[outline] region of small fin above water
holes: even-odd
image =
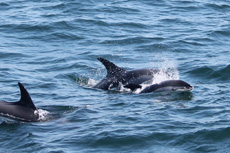
[[[37,109],[34,104],[28,92],[20,82],[18,82],[18,83],[20,90],[21,94],[21,98],[18,103],[20,105],[28,107],[35,110]]]
[[[130,84],[126,85],[123,87],[131,89],[133,91],[138,88],[142,88],[142,86],[138,84]]]
[[[124,69],[119,67],[113,63],[103,58],[97,58],[105,67],[107,70],[107,76],[111,77],[112,76],[116,76],[121,74],[122,73],[126,72],[126,70]]]

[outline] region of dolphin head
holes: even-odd
[[[184,81],[180,80],[166,80],[168,81],[164,81],[158,84],[154,84],[150,86],[147,87],[140,92],[142,93],[147,93],[157,91],[189,91],[193,90],[193,87],[191,85]]]

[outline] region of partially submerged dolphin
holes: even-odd
[[[20,83],[18,83],[20,89],[21,95],[21,99],[17,102],[6,102],[0,101],[0,116],[2,116],[13,119],[25,122],[38,122],[39,120],[39,116],[38,111],[31,98],[29,94],[22,84]]]
[[[142,83],[150,80],[153,79],[154,75],[154,74],[159,72],[159,70],[155,69],[141,69],[128,71],[115,65],[115,64],[103,58],[98,58],[99,61],[104,65],[107,70],[107,74],[106,77],[93,87],[96,88],[107,90],[116,87],[118,87],[119,83],[121,83],[124,85],[132,84],[136,84],[138,85]]]
[[[168,81],[164,81],[158,84],[155,84],[148,86],[141,91],[140,93],[148,93],[156,91],[191,91],[193,88],[193,86],[192,86],[186,82],[181,80],[166,80]],[[140,85],[134,84],[130,84],[123,87],[130,88],[132,91],[138,88],[142,88],[142,86]]]

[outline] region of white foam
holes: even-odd
[[[40,121],[44,121],[48,119],[48,115],[51,113],[45,110],[39,109],[38,109],[36,110],[35,110],[34,114],[37,115],[38,113],[39,117],[38,120]]]
[[[89,86],[94,86],[99,82],[95,80],[94,80],[90,78],[89,77],[87,84]]]
[[[88,108],[92,107],[90,106],[92,105],[86,105],[83,107]]]
[[[162,69],[157,73],[153,75],[153,79],[149,82],[141,84],[142,88],[140,89],[135,90],[134,93],[138,93],[137,94],[139,93],[148,86],[155,84],[157,84],[167,80],[179,80],[179,74],[178,70],[174,68],[175,69],[170,68],[166,69],[167,68],[164,68]]]
[[[120,82],[119,81],[118,90],[121,92],[130,92],[132,91],[128,88],[125,88],[123,84]]]

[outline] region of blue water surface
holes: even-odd
[[[191,0],[144,0],[140,1],[114,0],[109,1],[103,0],[96,1],[64,0],[19,1],[9,0],[0,1],[0,99],[7,101],[16,101],[21,97],[16,82],[22,82],[29,92],[36,106],[51,113],[55,116],[46,122],[26,123],[0,118],[0,152],[138,152],[175,153],[196,152],[228,152],[230,148],[230,61],[230,0],[217,1]],[[106,71],[102,64],[96,59],[99,57],[103,57],[128,70],[144,68],[157,68],[177,71],[171,75],[172,79],[181,79],[194,86],[194,90],[190,92],[168,92],[141,94],[93,89],[92,86],[106,76]]]

